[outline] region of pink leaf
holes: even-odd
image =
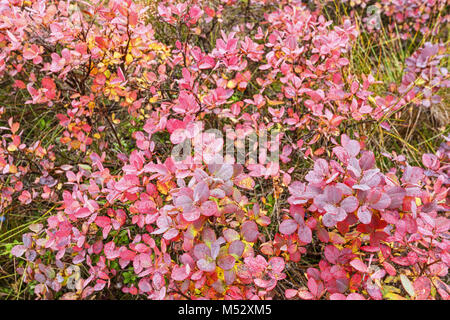
[[[257,239],[259,233],[257,225],[254,221],[246,221],[242,224],[241,228],[241,232],[245,240],[249,242],[255,242]]]
[[[197,201],[202,202],[208,200],[209,196],[209,190],[208,185],[204,182],[202,181],[195,186],[194,191],[194,201],[197,202]]]
[[[308,300],[312,300],[314,299],[314,295],[312,295],[309,291],[305,290],[300,290],[298,291],[298,295],[301,299]]]
[[[182,281],[186,279],[189,275],[189,265],[180,266],[176,265],[173,268],[171,276],[172,279],[176,281]]]
[[[111,219],[109,217],[105,216],[97,216],[95,222],[99,227],[104,228],[107,226],[111,224]]]
[[[148,280],[146,279],[141,279],[138,284],[139,288],[142,292],[149,292],[153,289],[152,288]]]
[[[21,257],[27,249],[24,245],[15,245],[11,250],[11,254],[17,257]]]
[[[292,289],[286,289],[285,291],[285,295],[287,299],[290,299],[294,297],[298,294],[298,290]]]
[[[280,225],[279,229],[280,233],[284,234],[285,235],[289,235],[293,233],[297,230],[298,226],[298,224],[295,220],[291,219],[287,219],[289,220],[284,220]]]
[[[201,206],[201,211],[203,215],[207,216],[211,216],[215,215],[218,211],[218,209],[217,204],[213,201],[205,201]]]
[[[330,295],[330,300],[346,300],[347,298],[344,294],[338,293],[334,293]]]
[[[413,284],[414,290],[416,294],[416,298],[419,300],[425,300],[429,297],[431,290],[431,282],[427,277],[423,276],[416,279]]]
[[[232,256],[228,254],[229,255],[226,255],[219,257],[218,262],[218,266],[223,269],[225,270],[229,270],[233,268],[235,264],[235,258]]]
[[[197,265],[200,270],[207,272],[211,272],[215,271],[216,267],[216,265],[214,261],[209,261],[205,259],[201,259],[197,261]]]
[[[185,129],[180,129],[182,128],[174,130],[170,137],[170,141],[175,145],[182,143],[186,138]]]
[[[360,150],[360,145],[358,141],[354,140],[350,140],[344,147],[351,157],[355,157],[359,154]]]
[[[195,245],[194,250],[194,256],[198,259],[203,259],[207,257],[210,253],[210,248],[205,245],[204,243],[200,243],[200,244]]]
[[[352,267],[361,272],[366,273],[368,272],[368,268],[362,261],[358,259],[355,259],[351,261],[350,264]]]
[[[357,293],[351,293],[348,295],[346,300],[366,300],[361,294]]]
[[[307,283],[308,287],[308,288],[313,296],[317,297],[318,295],[318,286],[316,280],[313,278],[309,278]]]
[[[359,208],[357,214],[359,221],[364,224],[369,224],[371,221],[372,214],[366,206],[363,206]]]
[[[298,231],[299,240],[305,243],[311,243],[312,241],[312,232],[310,228],[304,224],[300,225]]]
[[[120,254],[120,258],[126,260],[133,260],[136,255],[135,252],[134,252],[130,250],[127,249],[123,250]]]
[[[170,228],[169,230],[164,233],[163,238],[167,240],[171,240],[178,236],[179,232],[178,230],[174,228]]]
[[[231,254],[233,254],[239,257],[242,255],[245,249],[245,246],[243,242],[239,240],[234,240],[229,246],[228,252]]]
[[[195,221],[199,218],[201,214],[199,210],[195,208],[192,208],[192,209],[185,211],[183,211],[183,217],[185,220],[190,222]]]
[[[354,212],[358,207],[359,203],[355,196],[351,196],[346,198],[340,203],[341,208],[342,208],[348,213]]]
[[[234,183],[239,187],[250,190],[253,190],[255,186],[255,182],[249,175],[245,174],[241,174],[234,179]]]
[[[382,293],[379,287],[375,284],[368,281],[366,284],[366,288],[368,293],[373,299],[378,300],[382,300]]]
[[[333,245],[327,245],[324,250],[324,253],[325,257],[330,263],[335,264],[337,263],[337,259],[339,258],[340,254],[340,252],[338,248],[337,248]]]
[[[285,262],[283,258],[279,257],[273,257],[269,259],[269,263],[271,266],[273,271],[277,273],[281,273],[284,270],[285,266]]]

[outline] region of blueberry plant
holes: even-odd
[[[299,1],[239,0],[0,0],[0,198],[1,294],[7,298],[66,299],[127,298],[158,299],[422,299],[445,300],[449,299],[448,268],[450,263],[449,240],[450,135],[448,126],[422,132],[413,118],[405,134],[401,116],[419,110],[426,115],[434,104],[448,104],[448,49],[439,26],[448,20],[441,1],[362,1],[335,5],[327,1],[313,1],[307,5]],[[368,72],[358,69],[354,59],[356,44],[363,35],[381,39],[383,33],[400,41],[407,55],[397,84],[385,81],[375,69]],[[387,30],[372,27],[361,15],[369,5],[376,7]],[[180,161],[173,150],[188,150]],[[367,48],[367,59],[379,59]]]

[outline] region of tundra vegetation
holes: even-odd
[[[347,1],[227,0],[0,0],[0,299],[280,299],[379,300],[384,299],[449,300],[450,124],[448,57],[448,9],[446,0],[353,0]],[[175,156],[183,148],[183,158]]]

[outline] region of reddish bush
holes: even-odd
[[[32,225],[10,252],[23,260],[18,270],[38,298],[84,299],[106,295],[134,294],[151,299],[268,299],[276,298],[329,299],[373,299],[392,298],[447,299],[450,290],[445,282],[449,262],[448,235],[449,142],[434,154],[423,154],[423,168],[412,166],[402,157],[394,159],[390,170],[383,170],[362,133],[349,128],[380,122],[410,101],[408,97],[377,94],[374,75],[358,74],[351,65],[350,52],[359,32],[349,18],[335,26],[318,11],[311,11],[299,1],[247,1],[247,7],[236,1],[163,1],[146,5],[140,1],[9,1],[0,1],[0,73],[7,85],[5,102],[15,97],[33,112],[48,110],[57,131],[53,140],[45,136],[35,141],[22,130],[21,116],[8,107],[0,109],[5,120],[0,148],[1,209],[17,206],[53,207],[40,213],[45,219]],[[408,60],[404,84],[415,83],[411,74],[424,73],[422,79],[445,86],[447,74],[430,57],[441,48],[428,44]],[[291,281],[290,272],[306,267],[296,280]],[[424,97],[433,103],[434,89]]]

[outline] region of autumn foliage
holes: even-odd
[[[319,1],[305,5],[301,1],[173,0],[156,1],[108,0],[0,0],[0,201],[1,219],[2,272],[14,273],[15,286],[2,281],[0,286],[16,288],[18,294],[2,291],[7,298],[18,295],[34,299],[112,299],[135,296],[145,299],[448,299],[450,179],[450,140],[448,125],[437,127],[426,137],[418,130],[420,115],[429,115],[434,106],[448,104],[448,49],[440,29],[447,21],[444,1],[360,1],[356,5],[341,1],[341,16],[333,2]],[[383,78],[377,48],[365,51],[365,59],[377,62],[379,68],[366,73],[357,68],[356,51],[363,36],[375,39],[395,38],[408,53],[396,83]],[[244,153],[245,162],[238,161],[238,155],[224,157],[225,135],[238,149],[243,138],[257,137]],[[180,162],[172,156],[172,149],[188,144],[196,146],[199,138],[203,145]],[[379,16],[364,17],[366,8],[374,3]],[[254,147],[259,149],[256,158],[246,157]],[[225,133],[222,137],[207,132],[208,128]],[[279,150],[277,160],[267,154]],[[273,139],[261,140],[268,132]]]

